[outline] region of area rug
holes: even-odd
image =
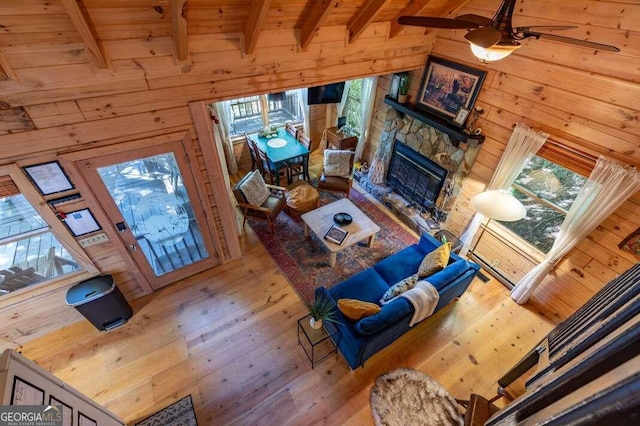
[[[310,231],[310,238],[304,238],[304,222],[299,218],[293,218],[284,212],[277,216],[275,226],[275,234],[271,234],[267,222],[249,219],[250,225],[268,251],[303,301],[311,301],[314,297],[315,288],[321,286],[330,287],[371,266],[386,257],[404,248],[417,242],[417,238],[390,217],[364,195],[352,188],[349,200],[379,226],[381,230],[376,236],[373,249],[367,246],[368,240],[344,249],[338,253],[335,267],[329,267],[329,252],[318,238]],[[321,191],[320,205],[324,205],[337,200],[341,197],[328,192]]]
[[[189,395],[166,407],[147,418],[139,422],[135,423],[135,426],[196,426],[198,425],[192,402],[191,395]]]
[[[370,394],[370,405],[375,424],[389,426],[408,426],[412,425],[431,426],[463,425],[463,417],[460,413],[456,402],[445,388],[431,377],[419,371],[405,368],[399,368],[376,378]]]

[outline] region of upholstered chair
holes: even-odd
[[[238,205],[243,214],[243,228],[245,224],[247,217],[267,221],[271,232],[275,233],[274,222],[278,214],[286,207],[285,188],[265,183],[260,173],[256,170],[244,176],[232,189]]]
[[[355,156],[355,152],[348,150],[334,150],[326,149],[324,152],[323,164],[319,173],[318,184],[318,189],[339,193],[343,193],[348,197],[352,186],[353,178],[353,167]]]

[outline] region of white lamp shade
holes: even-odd
[[[508,222],[520,220],[526,216],[526,209],[523,204],[506,190],[490,190],[474,195],[471,199],[471,203],[476,210],[481,214],[491,219],[501,221],[508,221]]]
[[[507,42],[505,43],[501,42],[487,48],[484,48],[473,43],[469,42],[473,54],[484,63],[496,61],[503,59],[508,56],[521,46],[521,44],[516,42]]]

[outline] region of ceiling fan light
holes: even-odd
[[[520,47],[521,47],[521,44],[515,41],[508,40],[506,41],[502,41],[488,48],[484,48],[470,42],[471,52],[483,63],[497,61],[505,58]]]

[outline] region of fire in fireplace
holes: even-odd
[[[448,173],[446,169],[404,144],[396,140],[394,144],[392,155],[387,175],[387,185],[414,205],[416,209],[433,213],[436,209],[436,202],[445,182]]]

